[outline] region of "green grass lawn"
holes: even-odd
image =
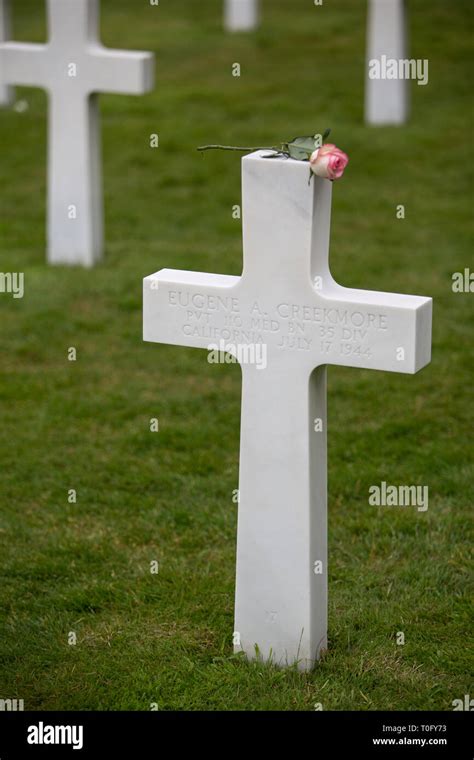
[[[468,532],[474,475],[472,452],[473,295],[452,293],[451,274],[472,265],[470,117],[469,0],[417,0],[409,1],[411,56],[429,59],[429,86],[411,85],[412,114],[404,128],[368,128],[363,125],[365,2],[341,0],[316,7],[308,0],[267,0],[259,33],[229,36],[221,28],[222,0],[163,0],[157,8],[136,0],[102,0],[102,39],[108,46],[156,51],[157,84],[151,96],[101,96],[107,256],[93,271],[45,266],[46,96],[42,90],[17,89],[17,99],[28,101],[27,111],[1,111],[0,271],[25,273],[25,296],[21,301],[0,293],[0,496],[0,698],[24,698],[26,709],[149,709],[152,702],[163,710],[313,710],[316,702],[326,710],[452,710],[451,702],[470,692]],[[240,202],[239,154],[194,152],[202,143],[265,144],[325,129],[351,159],[344,179],[334,185],[331,254],[333,276],[347,286],[433,296],[434,300],[433,363],[416,376],[330,367],[329,381],[329,650],[310,675],[247,662],[232,654],[236,521],[232,492],[237,487],[241,377],[239,367],[208,365],[205,351],[146,344],[141,339],[141,278],[163,267],[241,274],[241,223],[232,218],[232,205]],[[381,482],[429,485],[429,511],[368,506],[368,488]],[[15,0],[16,39],[44,41],[45,20],[36,0]],[[149,148],[150,133],[159,133],[160,148]],[[242,64],[241,78],[230,75],[233,62]],[[152,417],[159,417],[160,433],[149,432]],[[406,219],[396,219],[396,205],[405,204]],[[77,362],[66,360],[70,346],[77,348]],[[68,489],[77,490],[77,503],[68,503]],[[159,561],[159,574],[149,573],[152,560]],[[405,646],[396,645],[399,630],[405,633]],[[77,634],[76,646],[67,643],[71,631]]]

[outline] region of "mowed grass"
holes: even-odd
[[[28,110],[0,112],[1,176],[0,271],[25,272],[25,299],[0,294],[1,511],[0,516],[0,698],[24,698],[26,709],[149,709],[152,702],[162,710],[312,710],[317,702],[326,710],[452,709],[452,701],[471,691],[468,550],[474,473],[472,455],[472,384],[473,294],[453,294],[450,275],[472,265],[470,117],[469,0],[410,1],[411,56],[429,59],[429,86],[411,85],[412,114],[404,128],[369,128],[363,125],[365,2],[345,0],[316,7],[307,0],[267,0],[261,29],[255,34],[225,35],[221,27],[222,0],[174,0],[155,7],[127,0],[102,0],[102,39],[108,46],[156,51],[156,91],[144,97],[101,95],[106,227],[106,259],[92,271],[45,265],[46,95],[38,89],[17,89],[17,99],[27,101]],[[239,275],[242,260],[240,222],[232,219],[232,205],[240,202],[240,164],[238,154],[196,154],[201,143],[264,144],[329,128],[333,139],[352,158],[344,179],[334,186],[331,257],[333,273],[343,285],[434,296],[433,361],[418,376],[329,368],[329,650],[310,675],[247,662],[232,654],[236,521],[232,492],[237,487],[241,377],[239,367],[208,365],[204,351],[144,344],[141,337],[141,279],[164,266]],[[368,488],[381,483],[429,485],[429,511],[368,505]],[[15,0],[15,38],[37,42],[45,39],[44,11],[36,0]],[[151,133],[159,133],[160,149],[148,147]],[[160,433],[150,433],[150,418],[159,417]],[[233,62],[241,63],[241,78],[230,75]],[[396,219],[396,205],[405,205],[405,220]],[[66,360],[70,346],[77,348],[77,362]],[[68,489],[77,490],[77,503],[68,503]],[[159,574],[149,573],[152,560],[159,561]],[[405,632],[405,645],[397,645],[397,632]]]

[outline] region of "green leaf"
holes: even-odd
[[[300,137],[297,137],[288,143],[288,151],[291,157],[298,160],[308,160],[311,155],[317,147],[314,136],[304,136]]]
[[[329,136],[331,132],[331,129],[329,128],[327,129],[326,129],[322,136],[323,143]]]

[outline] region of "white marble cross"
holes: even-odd
[[[405,6],[404,0],[368,0],[367,46],[366,61],[365,119],[367,123],[375,125],[395,125],[405,123],[408,115],[409,89],[409,84],[406,79],[371,78],[369,74],[370,68],[370,61],[377,60],[382,61],[382,57],[398,61],[407,57]]]
[[[0,0],[0,44],[10,39],[11,37],[11,25],[10,4],[10,0]],[[0,71],[0,107],[5,107],[11,105],[14,99],[14,92],[13,88],[2,83],[1,69]]]
[[[259,0],[224,0],[224,22],[225,26],[228,31],[250,31],[257,28],[259,21]]]
[[[9,42],[0,43],[0,85],[12,84],[44,87],[50,94],[48,149],[48,258],[51,263],[91,266],[101,258],[103,245],[103,220],[99,116],[97,92],[140,94],[152,90],[154,80],[154,56],[148,52],[127,52],[105,48],[99,41],[99,0],[48,0],[50,39],[46,45]]]
[[[257,152],[243,158],[243,235],[244,263],[242,277],[164,269],[144,279],[144,341],[202,348],[225,343],[234,354],[239,347],[247,347],[247,358],[241,354],[243,383],[242,398],[234,649],[255,658],[257,646],[262,658],[282,664],[298,661],[301,669],[310,669],[327,643],[327,547],[326,364],[414,374],[431,360],[431,298],[344,288],[331,277],[328,260],[332,182],[317,177],[308,185],[308,163],[291,160],[262,158],[265,152]],[[266,363],[245,363],[254,345],[266,350]]]

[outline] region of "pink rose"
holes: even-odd
[[[311,156],[310,161],[310,166],[313,173],[320,177],[327,178],[331,180],[339,179],[343,174],[346,166],[349,160],[348,156],[342,151],[332,144],[325,144],[320,148],[315,150]]]

